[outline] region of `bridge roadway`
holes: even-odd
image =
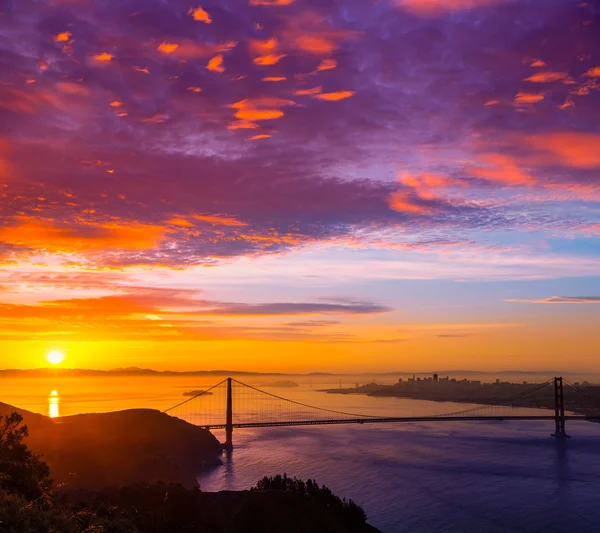
[[[378,418],[374,417],[351,419],[298,421],[268,422],[233,423],[233,428],[251,428],[297,426],[318,425],[361,424],[386,423],[425,422],[490,421],[518,421],[555,420],[555,415],[543,415],[541,416],[465,416],[439,417],[390,417]],[[600,422],[600,416],[571,415],[567,415],[563,418],[568,421],[575,420],[579,420],[595,422]],[[226,429],[226,424],[213,424],[200,426],[206,429]]]

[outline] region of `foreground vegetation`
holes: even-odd
[[[0,533],[244,533],[258,531],[265,533],[285,531],[292,533],[318,532],[329,533],[376,532],[377,530],[366,524],[366,516],[361,507],[350,500],[340,499],[324,486],[320,486],[313,480],[304,481],[286,476],[264,477],[251,491],[210,493],[204,493],[197,488],[189,490],[178,484],[139,483],[118,488],[108,488],[100,490],[72,489],[65,491],[57,490],[51,479],[49,467],[26,446],[28,431],[20,414],[15,412],[0,418]]]

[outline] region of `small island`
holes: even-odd
[[[198,396],[202,395],[207,396],[213,395],[213,393],[209,391],[199,390],[191,390],[183,393],[183,396],[189,397]]]
[[[284,388],[292,388],[299,387],[299,384],[293,381],[289,380],[279,380],[281,381],[277,381],[268,383],[261,385],[263,387]]]

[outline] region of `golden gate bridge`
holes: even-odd
[[[559,439],[568,438],[566,431],[566,420],[577,420],[600,421],[600,415],[587,415],[566,413],[564,397],[565,383],[571,390],[586,393],[562,377],[555,377],[510,397],[489,405],[481,405],[457,411],[427,416],[382,416],[352,413],[314,406],[276,395],[230,377],[167,409],[164,412],[206,429],[224,429],[226,437],[224,448],[233,449],[233,429],[317,425],[399,423],[422,422],[515,421],[554,421],[555,429],[553,436]],[[542,391],[548,392],[548,388],[553,386],[554,395],[553,409],[546,409],[549,414],[539,414],[543,411],[539,406],[531,407],[531,401]],[[518,405],[529,402],[527,406]]]

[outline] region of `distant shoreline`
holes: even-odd
[[[162,371],[135,367],[104,370],[93,369],[61,368],[48,367],[32,369],[0,369],[0,377],[7,376],[44,377],[49,376],[82,377],[118,377],[137,376],[160,377],[211,376],[258,376],[271,377],[294,376],[309,378],[328,377],[351,377],[366,376],[393,377],[395,382],[398,376],[407,376],[412,375],[423,376],[430,375],[434,372],[428,371],[419,372],[403,371],[348,373],[322,372],[300,373],[238,371],[240,370],[204,370],[174,371],[168,370]],[[441,375],[450,374],[454,375],[467,376],[479,375],[494,376],[498,375],[511,376],[521,375],[551,377],[557,375],[571,376],[576,375],[580,376],[584,375],[600,377],[600,373],[577,371],[542,370],[538,371],[526,370],[503,370],[499,371],[481,370],[441,370],[436,372]]]
[[[513,393],[510,396],[514,396],[514,387],[523,388],[530,387],[535,384],[521,385],[517,384],[502,384],[496,385],[490,383],[479,385],[475,385],[470,389],[457,389],[453,386],[431,388],[427,386],[385,385],[371,384],[356,388],[328,389],[322,389],[321,391],[329,394],[362,395],[374,397],[391,397],[416,400],[473,404],[487,406],[503,406],[521,408],[529,408],[554,410],[554,400],[553,391],[549,389],[547,396],[537,398],[527,399],[522,403],[516,404],[509,398],[509,394],[501,387],[508,385]],[[592,416],[600,416],[600,386],[590,385],[585,388],[589,395],[585,399],[585,405],[569,402],[569,396],[565,395],[565,410],[579,415]],[[497,396],[489,396],[491,391],[498,392]]]

